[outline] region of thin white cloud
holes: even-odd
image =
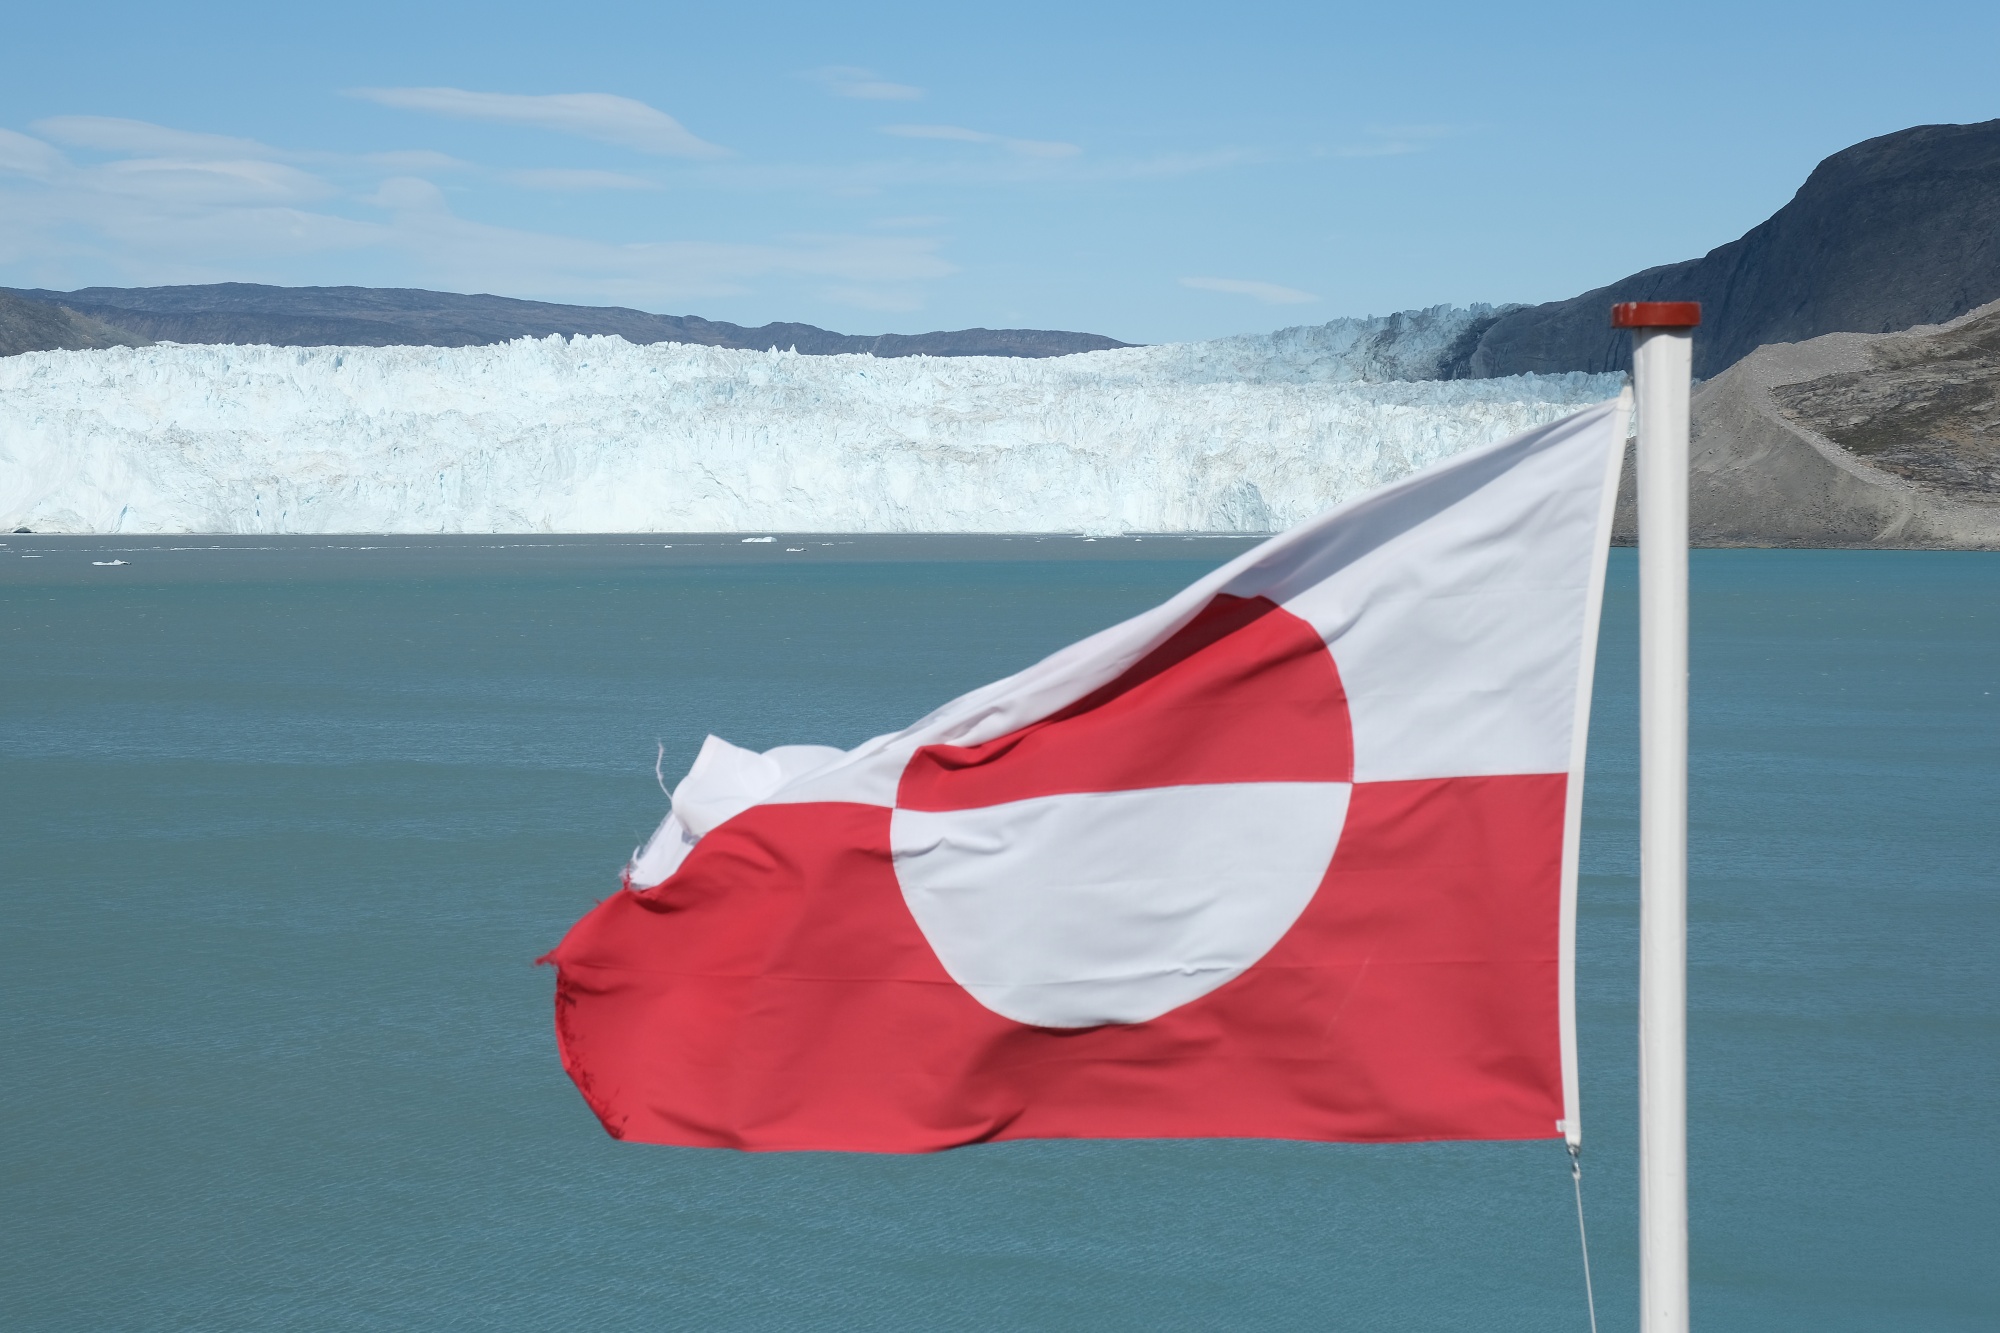
[[[576,192],[600,190],[656,190],[662,188],[659,182],[628,174],[609,171],[582,169],[524,169],[501,172],[499,178],[504,182],[529,189],[563,192]]]
[[[790,275],[828,279],[852,293],[874,291],[891,301],[916,283],[946,276],[957,269],[935,253],[935,242],[916,238],[833,236],[796,236],[777,244],[659,241],[622,244],[503,228],[458,217],[412,188],[400,200],[407,206],[394,216],[394,246],[420,261],[428,280],[470,290],[587,294],[619,300],[667,302],[741,294],[753,280]]]
[[[175,170],[109,172],[101,168],[81,168],[30,186],[0,189],[0,262],[31,264],[42,273],[59,273],[76,265],[99,282],[113,272],[137,283],[168,283],[255,279],[260,264],[277,258],[289,261],[385,244],[393,238],[390,229],[311,208],[271,201],[270,192],[218,174]]]
[[[843,305],[864,310],[893,313],[905,313],[921,309],[924,303],[920,293],[907,289],[836,286],[822,289],[820,295],[825,299]]]
[[[1171,152],[1113,165],[1102,174],[1108,179],[1169,179],[1268,160],[1268,155],[1262,152],[1237,148],[1229,148],[1198,152]]]
[[[403,150],[364,154],[354,159],[366,166],[401,172],[430,171],[462,171],[477,170],[472,164],[444,153],[427,150]]]
[[[1342,158],[1361,158],[1403,156],[1423,151],[1428,145],[1412,141],[1387,140],[1368,143],[1345,145],[1327,150],[1326,156]]]
[[[142,121],[101,116],[57,116],[36,121],[31,127],[49,139],[71,146],[111,152],[125,152],[193,158],[270,158],[284,156],[281,152],[254,140],[178,130]]]
[[[998,135],[957,126],[903,124],[880,127],[882,133],[898,137],[917,139],[955,141],[977,143],[997,143],[1002,140]]]
[[[349,90],[350,96],[399,109],[424,112],[455,118],[524,125],[614,144],[656,155],[698,159],[728,156],[728,150],[698,138],[671,116],[638,100],[602,93],[535,95],[477,92],[451,88],[364,88]]]
[[[359,155],[338,158],[339,175],[326,179],[272,158],[162,155],[78,166],[39,138],[0,130],[0,186],[0,264],[30,266],[41,285],[62,286],[56,275],[144,284],[233,280],[354,281],[358,269],[405,284],[673,308],[688,301],[724,297],[762,288],[827,284],[849,305],[904,310],[921,304],[924,285],[955,272],[934,237],[890,234],[783,235],[761,243],[658,238],[624,243],[500,227],[458,216],[436,182],[407,173],[357,187],[353,171],[372,165]],[[618,173],[528,174],[538,186],[610,188]],[[189,140],[157,135],[148,142],[189,148]]]
[[[810,76],[833,95],[851,99],[877,101],[905,101],[921,99],[924,95],[922,88],[879,79],[872,70],[850,66],[829,66],[811,72]]]
[[[68,165],[62,154],[48,143],[10,130],[0,129],[0,171],[36,177],[46,177],[64,169]]]
[[[1321,150],[1320,155],[1347,158],[1362,158],[1406,155],[1426,151],[1438,141],[1459,132],[1455,127],[1444,125],[1408,125],[1389,127],[1375,127],[1368,130],[1364,141]]]
[[[1102,158],[1079,152],[1051,158],[1001,152],[916,154],[836,164],[730,162],[693,168],[686,180],[703,188],[745,192],[798,192],[860,198],[884,194],[904,187],[942,185],[957,188],[1001,189],[1028,184],[1090,185],[1094,183],[1178,178],[1268,160],[1268,154],[1242,149],[1225,149],[1194,153],[1169,153],[1140,158]]]
[[[399,213],[449,213],[449,205],[443,191],[431,181],[415,177],[393,177],[382,181],[374,193],[363,198],[360,202]]]
[[[250,139],[185,131],[148,122],[113,117],[61,116],[36,121],[34,127],[49,137],[73,147],[108,153],[131,153],[142,157],[184,160],[227,160],[260,159],[329,166],[359,166],[398,171],[474,171],[473,164],[433,150],[398,150],[359,154],[285,150]]]
[[[138,195],[160,200],[177,199],[194,205],[299,203],[328,197],[338,192],[331,184],[317,177],[284,164],[261,160],[144,158],[113,161],[89,173],[88,181],[101,191]]]
[[[899,124],[880,127],[882,133],[901,138],[998,145],[1019,156],[1035,158],[1066,158],[1078,155],[1083,151],[1079,145],[1064,142],[1018,139],[952,125]]]
[[[1260,281],[1205,277],[1184,277],[1178,280],[1181,286],[1193,289],[1250,297],[1265,304],[1304,304],[1319,301],[1319,296],[1286,286]]]
[[[1044,141],[1009,138],[1002,141],[1007,150],[1021,156],[1036,158],[1065,158],[1077,156],[1083,151],[1079,145],[1060,141]]]

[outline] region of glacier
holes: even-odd
[[[1277,530],[1466,448],[1505,437],[1617,394],[1622,376],[1570,374],[1467,381],[1426,379],[1480,309],[1437,308],[1378,319],[1344,320],[1265,335],[1038,359],[818,356],[562,336],[475,347],[294,348],[164,344],[138,349],[31,353],[0,359],[0,529],[80,533],[1080,532],[1263,532]]]

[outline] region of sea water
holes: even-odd
[[[1164,597],[1247,544],[1241,540],[798,538],[728,539],[0,539],[0,1226],[0,1326],[25,1329],[1119,1329],[1584,1330],[1586,1312],[1567,1162],[1557,1143],[1366,1146],[1231,1141],[1008,1143],[931,1156],[753,1155],[620,1144],[606,1138],[560,1070],[551,1033],[550,974],[531,962],[614,885],[618,865],[663,812],[655,745],[670,783],[710,730],[740,744],[854,743]],[[1737,551],[1694,555],[1690,1080],[1694,1317],[1705,1330],[1993,1329],[2000,1312],[2000,555]],[[1592,734],[1579,943],[1587,1207],[1603,1328],[1635,1326],[1635,564],[1614,552]]]

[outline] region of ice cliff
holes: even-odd
[[[804,356],[578,336],[459,348],[290,348],[178,345],[26,354],[0,360],[0,529],[70,532],[1124,531],[1261,531],[1279,528],[1460,450],[1552,419],[1617,392],[1619,377],[1574,375],[1422,381],[1474,312],[1439,309],[1379,320],[1352,320],[1270,335],[1038,359]]]

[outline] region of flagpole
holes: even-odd
[[[1699,304],[1691,302],[1633,302],[1613,306],[1613,327],[1632,329],[1638,442],[1637,472],[1640,609],[1641,822],[1640,827],[1640,1224],[1642,1333],[1685,1333],[1689,1329],[1686,1124],[1686,940],[1688,587],[1688,492],[1692,330],[1700,321]]]

